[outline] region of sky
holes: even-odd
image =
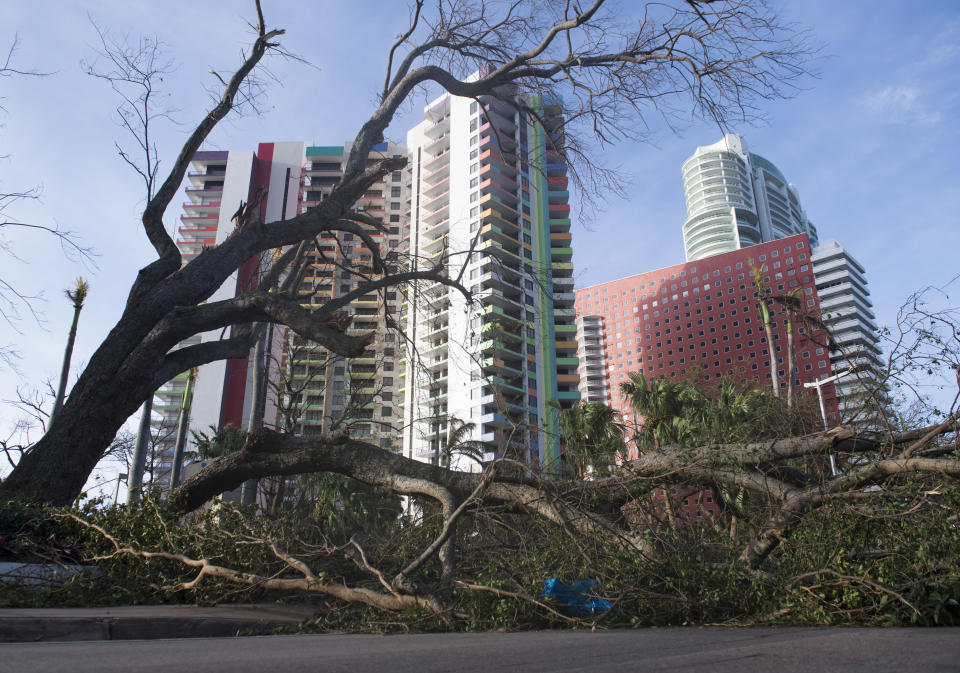
[[[107,84],[85,75],[81,63],[93,60],[98,39],[93,22],[117,37],[156,36],[175,65],[162,84],[175,123],[160,124],[155,133],[164,170],[209,103],[210,69],[229,72],[251,40],[252,1],[199,2],[6,0],[0,4],[0,48],[5,52],[17,35],[13,66],[50,75],[0,79],[0,192],[40,188],[40,199],[15,205],[7,214],[20,220],[70,230],[97,255],[87,262],[65,253],[49,235],[17,228],[0,229],[0,239],[16,257],[0,252],[0,277],[22,292],[41,297],[13,325],[0,321],[0,345],[18,349],[17,372],[0,363],[0,401],[57,376],[73,309],[62,293],[81,275],[90,282],[90,295],[81,317],[73,364],[74,378],[117,319],[137,270],[153,258],[139,223],[145,192],[139,177],[119,157],[114,143],[130,146],[115,118],[117,101]],[[943,286],[960,271],[960,4],[953,0],[850,2],[805,0],[789,4],[773,2],[783,17],[807,27],[823,49],[810,66],[815,72],[789,100],[762,102],[763,121],[730,129],[746,137],[750,150],[772,160],[799,190],[802,204],[824,241],[836,238],[865,266],[879,325],[893,325],[897,309],[910,293],[927,286]],[[404,28],[408,14],[401,1],[293,3],[263,0],[268,25],[287,29],[282,45],[307,61],[272,59],[259,113],[228,119],[210,137],[205,149],[254,149],[259,141],[304,140],[322,145],[348,141],[373,109],[390,41]],[[627,174],[623,197],[605,197],[602,211],[574,212],[574,263],[579,287],[683,262],[681,228],[685,215],[680,166],[698,147],[718,141],[723,132],[714,125],[693,122],[676,130],[652,122],[648,143],[618,143],[597,154],[596,162]],[[408,104],[387,135],[402,143],[406,130],[420,119],[423,97]],[[7,404],[0,404],[0,432],[4,437],[21,414]],[[176,224],[182,194],[165,215],[168,229]]]

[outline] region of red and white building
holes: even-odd
[[[763,269],[763,283],[770,295],[780,295],[801,288],[804,310],[818,316],[820,308],[812,266],[810,241],[805,233],[717,255],[575,290],[582,392],[586,401],[602,401],[618,410],[628,424],[641,423],[620,392],[620,384],[628,381],[629,372],[641,372],[647,377],[691,382],[708,391],[724,377],[765,387],[772,385],[767,341],[757,304],[759,298],[752,279],[751,263]],[[788,377],[785,318],[781,310],[773,309],[774,350],[781,387],[789,381],[800,391],[802,383],[831,375],[830,356],[822,334],[812,334],[795,324],[795,367]],[[680,515],[698,518],[717,509],[710,493],[687,494]],[[833,384],[823,387],[828,410],[837,408]]]

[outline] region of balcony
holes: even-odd
[[[483,242],[478,246],[478,250],[498,259],[505,265],[518,267],[522,263],[519,255],[506,249],[500,244],[495,241],[489,240]],[[515,248],[519,253],[519,244]]]
[[[445,233],[421,244],[421,248],[424,254],[432,257],[442,252],[448,245],[448,239],[449,235],[446,233]]]
[[[489,194],[495,195],[498,200],[503,203],[510,206],[515,210],[519,201],[515,188],[513,190],[509,189],[497,179],[493,178],[488,178],[480,183],[479,187],[482,196]]]
[[[481,236],[483,241],[494,241],[501,245],[507,250],[513,254],[519,254],[519,248],[520,244],[517,238],[517,234],[512,231],[505,232],[499,227],[488,222],[480,231]]]
[[[480,343],[479,349],[479,353],[487,355],[498,354],[505,358],[515,360],[522,360],[524,356],[519,352],[520,345],[510,344],[504,341],[493,339],[488,339]]]
[[[487,289],[475,294],[475,298],[479,300],[483,305],[490,305],[497,306],[505,310],[514,311],[519,311],[519,296],[516,299],[507,297],[500,290],[492,289]]]
[[[426,162],[423,169],[428,173],[434,173],[449,166],[450,162],[450,151],[448,148],[447,150]]]
[[[478,203],[486,209],[490,209],[494,211],[500,216],[511,221],[517,221],[520,215],[516,207],[509,205],[505,200],[494,194],[490,193],[481,196]],[[516,198],[512,201],[516,206]]]
[[[492,180],[501,186],[501,188],[510,193],[515,194],[520,188],[520,184],[515,180],[516,175],[516,171],[508,172],[504,166],[496,165],[491,163],[483,166],[479,172],[479,176],[483,181]]]
[[[180,220],[185,224],[212,222],[216,222],[219,218],[218,212],[209,213],[194,215],[189,215],[187,214],[181,215]]]
[[[501,217],[501,214],[491,209],[486,209],[481,212],[480,216],[485,223],[490,223],[495,224],[504,231],[508,231],[515,236],[519,236],[520,228],[516,223],[517,217],[512,220]]]
[[[435,140],[449,132],[450,126],[450,118],[449,107],[446,112],[436,120],[434,124],[427,128],[424,134],[428,139]]]
[[[445,152],[449,152],[450,148],[450,133],[442,133],[428,143],[423,149],[425,153],[431,156],[436,156]]]
[[[185,192],[193,201],[195,203],[200,199],[221,195],[223,191],[223,186],[213,187],[208,189],[204,187],[196,188],[186,188]]]
[[[492,320],[506,320],[522,327],[523,322],[519,317],[506,312],[501,308],[497,306],[485,306],[479,310],[479,315],[483,317],[488,317]]]

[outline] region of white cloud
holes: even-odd
[[[943,115],[924,101],[924,92],[917,86],[888,86],[878,91],[866,94],[861,100],[869,113],[882,118],[888,123],[899,124],[936,124],[942,121]]]

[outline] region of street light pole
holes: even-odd
[[[835,382],[853,373],[857,370],[856,366],[844,371],[822,379],[809,382],[802,384],[806,388],[816,388],[823,423],[823,427],[825,431],[829,429],[822,392],[822,387],[827,384]],[[831,476],[836,476],[839,474],[836,463],[835,455],[831,453],[829,457],[831,469]]]
[[[116,507],[119,495],[120,486],[120,482],[128,483],[128,473],[119,473],[117,476],[117,485],[113,502],[113,506]]]

